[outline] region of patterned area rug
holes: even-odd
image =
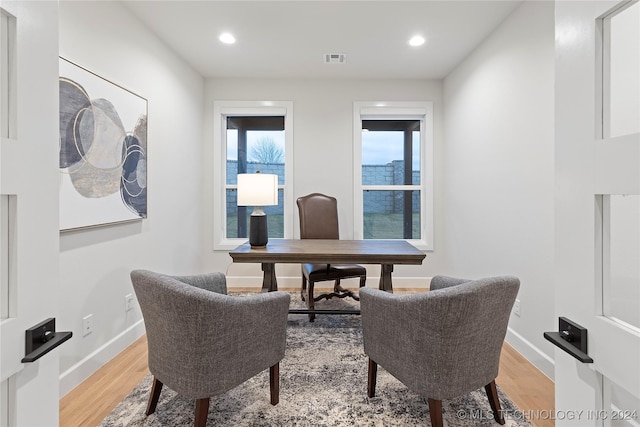
[[[428,406],[424,398],[413,393],[379,366],[375,398],[367,398],[367,358],[363,351],[360,315],[317,315],[314,323],[309,323],[307,315],[289,315],[285,358],[280,363],[280,403],[273,407],[269,402],[268,369],[229,392],[211,399],[207,425],[212,426],[405,426],[430,425]],[[144,415],[151,385],[151,376],[147,376],[103,421],[100,427],[131,426],[193,426],[194,402],[181,397],[165,386],[155,413],[147,417]],[[449,427],[498,426],[493,419],[483,387],[461,398],[443,401],[443,419]],[[498,388],[499,395],[507,426],[530,427],[523,414]],[[317,302],[316,309],[357,308],[358,303],[350,299]],[[304,308],[299,294],[292,294],[292,307]]]

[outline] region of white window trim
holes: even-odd
[[[278,189],[283,189],[284,199],[284,238],[291,238],[293,234],[293,218],[291,214],[293,207],[293,102],[289,101],[214,101],[213,139],[214,147],[214,210],[213,214],[214,250],[231,250],[247,241],[249,238],[226,238],[226,157],[226,118],[230,116],[284,116],[285,126],[285,185],[279,185]]]
[[[354,238],[363,240],[363,190],[368,188],[378,190],[386,189],[395,190],[415,189],[419,187],[421,194],[421,240],[412,239],[406,240],[421,250],[434,250],[433,221],[434,180],[433,165],[433,102],[354,102],[353,112],[354,132],[353,138],[354,180]],[[420,184],[416,186],[382,186],[376,185],[362,186],[362,120],[372,119],[407,119],[420,120],[422,129],[421,136],[421,163]]]

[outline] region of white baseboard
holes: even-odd
[[[61,374],[59,383],[60,389],[60,397],[64,396],[125,349],[145,333],[144,321],[141,319],[124,331]]]
[[[555,363],[553,359],[548,356],[519,334],[510,328],[508,328],[505,341],[510,345],[532,364],[554,382]]]

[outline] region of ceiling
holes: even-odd
[[[439,79],[444,77],[506,18],[522,0],[475,1],[360,1],[312,1],[300,0],[278,1],[196,1],[174,0],[150,1],[124,0],[125,6],[180,56],[205,77],[282,78],[348,78]],[[323,62],[326,53],[346,53],[346,62],[342,64]],[[225,31],[234,33],[237,43],[226,46],[217,39]],[[420,33],[427,42],[419,47],[408,46],[409,37]]]

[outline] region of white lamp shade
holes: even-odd
[[[268,174],[257,173],[253,174],[237,174],[237,206],[269,206],[278,204],[278,177],[274,174]]]

